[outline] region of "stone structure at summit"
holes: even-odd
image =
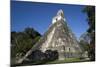
[[[40,39],[35,45],[36,46],[31,47],[33,48],[29,50],[23,58],[18,61],[21,62],[26,58],[33,52],[31,51],[38,50],[36,49],[43,51],[41,52],[45,52],[47,50],[57,50],[57,51],[59,55],[58,61],[59,60],[63,60],[67,58],[77,58],[81,57],[81,55],[82,51],[80,46],[75,36],[72,32],[70,28],[68,26],[66,22],[66,20],[64,16],[64,12],[61,10],[59,10],[56,16],[52,19],[52,23],[48,29]]]

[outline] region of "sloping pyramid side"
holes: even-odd
[[[45,52],[47,50],[57,50],[59,54],[59,59],[62,59],[70,57],[80,57],[80,53],[82,52],[80,45],[79,45],[77,40],[73,33],[72,32],[67,25],[63,20],[59,20],[61,21],[58,21],[51,26],[41,39],[37,44],[38,46],[35,48],[42,50],[40,51]]]
[[[75,36],[69,28],[64,19],[62,19],[62,16],[60,20],[58,20],[52,24],[43,36],[44,37],[40,37],[42,38],[29,50],[24,57],[17,62],[18,63],[22,63],[22,61],[26,58],[35,50],[42,50],[40,51],[45,52],[47,50],[57,50],[59,54],[59,60],[63,60],[67,58],[79,58],[81,55],[82,51],[80,46]],[[61,16],[61,13],[63,13],[61,10],[60,15],[59,13],[57,17]],[[56,17],[55,18],[56,20]]]

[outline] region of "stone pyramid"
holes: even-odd
[[[52,20],[52,24],[51,25],[40,40],[36,43],[36,45],[31,48],[33,49],[30,49],[27,53],[19,62],[22,62],[23,60],[24,59],[29,55],[33,52],[32,51],[36,50],[37,49],[42,50],[40,51],[45,52],[47,50],[57,50],[59,54],[59,60],[64,60],[66,58],[79,58],[81,55],[82,51],[78,42],[76,38],[68,26],[64,17],[64,14],[62,10],[59,10],[57,14]]]

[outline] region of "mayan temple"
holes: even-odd
[[[42,51],[43,52],[45,52],[47,50],[57,50],[59,54],[59,56],[58,60],[64,60],[66,58],[79,58],[81,55],[82,51],[80,46],[75,36],[72,32],[70,28],[68,27],[66,19],[65,19],[63,10],[59,10],[57,13],[57,15],[52,19],[52,23],[48,29],[36,44],[36,45],[31,48],[22,59],[19,60],[19,62],[22,62],[26,57],[27,59],[28,55],[30,55],[32,52],[33,51],[38,49]]]

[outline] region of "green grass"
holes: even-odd
[[[87,60],[82,60],[78,58],[68,58],[64,60],[57,60],[45,63],[48,64],[57,64],[62,63],[66,63],[79,62],[83,62]]]
[[[18,64],[14,66],[24,66],[27,65],[25,66],[30,65],[38,65],[51,64],[56,64],[67,63],[71,63],[82,62],[86,62],[90,60],[88,60],[77,58],[66,58],[65,60],[61,60],[49,61],[45,62],[45,61],[40,62],[42,61],[35,62],[31,62],[22,64]]]

